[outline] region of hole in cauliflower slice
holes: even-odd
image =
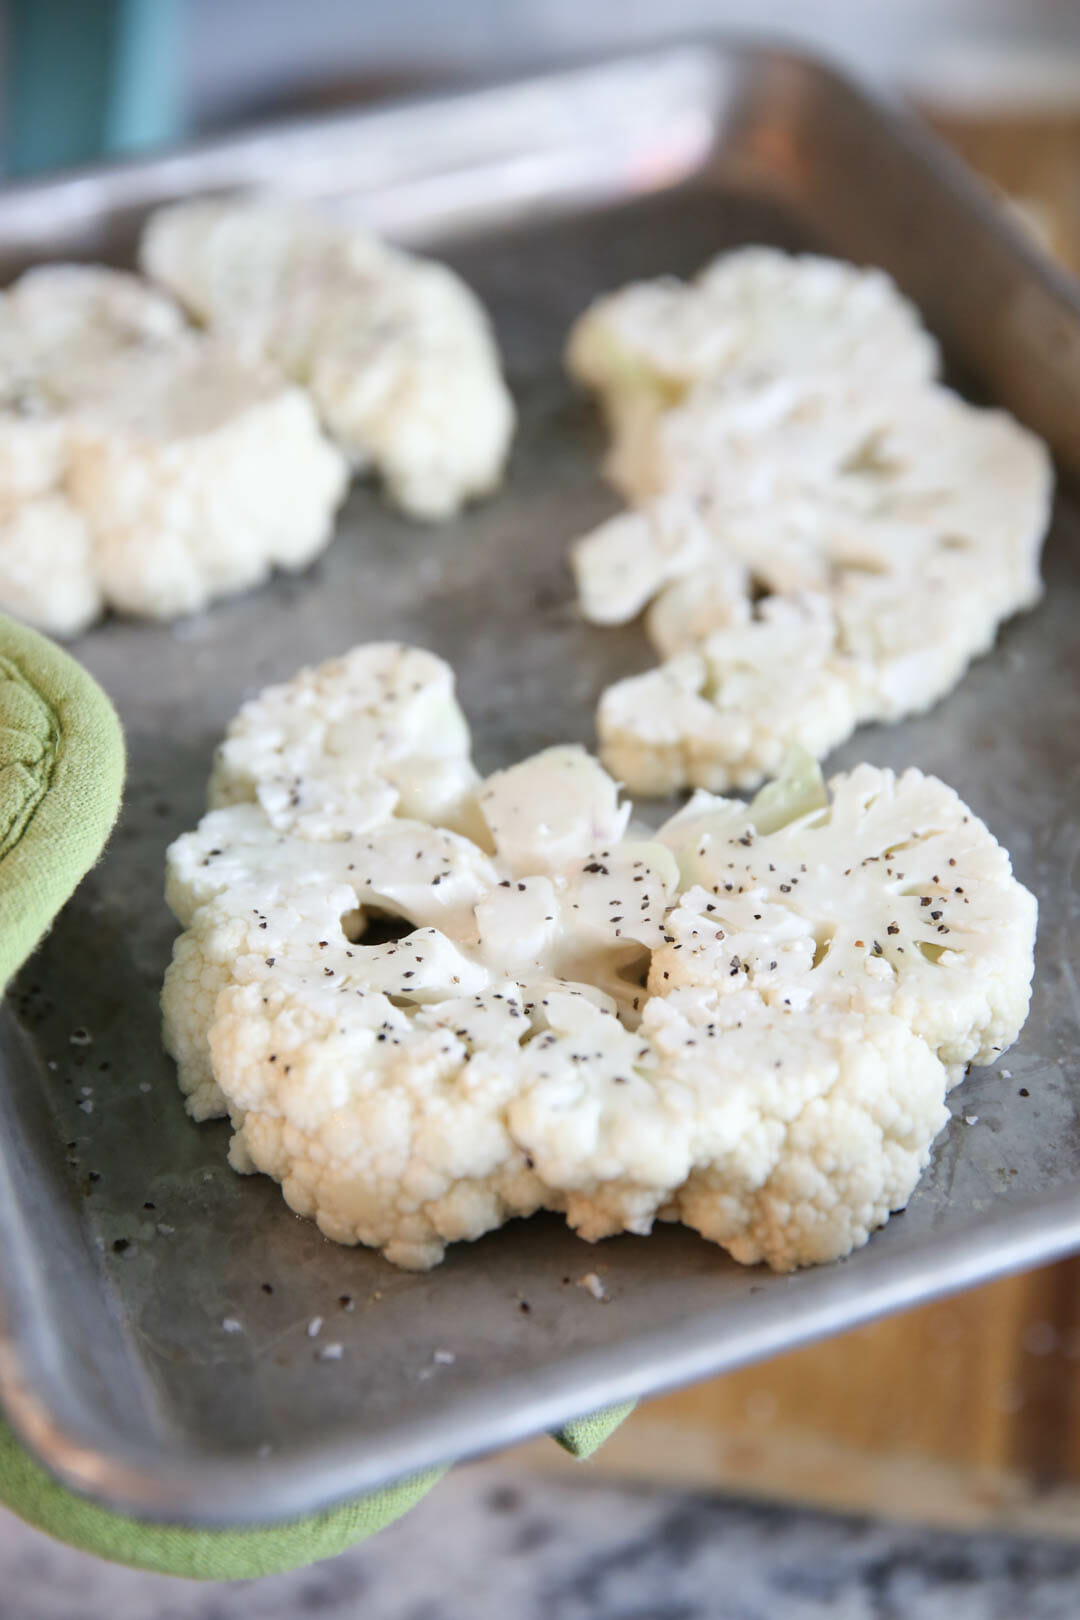
[[[588,1240],[679,1217],[742,1260],[788,1268],[845,1254],[907,1200],[946,1116],[944,1092],[963,1067],[1008,1044],[1023,1023],[1031,974],[1034,904],[985,828],[940,781],[862,767],[826,786],[805,752],[749,804],[701,793],[652,836],[632,822],[613,779],[580,748],[552,748],[469,789],[487,849],[437,822],[406,814],[388,786],[432,753],[429,731],[409,718],[453,701],[451,673],[437,660],[407,648],[372,646],[259,698],[236,721],[221,757],[247,795],[211,811],[169,850],[168,897],[183,925],[163,991],[165,1036],[194,1116],[230,1113],[235,1168],[275,1176],[291,1206],[337,1241],[372,1245],[398,1265],[427,1268],[456,1242],[542,1208],[557,1210]],[[303,812],[282,827],[277,789],[286,757]],[[930,926],[949,930],[937,962],[921,951]],[[460,715],[448,760],[467,763],[467,729]],[[362,831],[350,809],[353,789],[363,798]],[[456,819],[461,801],[440,800]]]
[[[342,932],[350,943],[362,943],[367,947],[397,942],[413,931],[413,925],[402,917],[368,907],[354,909],[344,914],[341,920]]]

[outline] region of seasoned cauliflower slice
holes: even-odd
[[[0,602],[25,619],[59,635],[76,634],[108,607],[161,619],[192,612],[217,596],[255,585],[275,567],[302,568],[325,546],[346,481],[345,463],[322,434],[302,392],[281,383],[276,374],[188,331],[176,305],[132,276],[98,267],[58,265],[29,272],[0,298]]]
[[[142,266],[203,322],[258,358],[271,360],[308,391],[327,429],[359,469],[374,468],[394,502],[416,517],[434,520],[449,518],[468,500],[487,493],[499,483],[513,428],[513,410],[486,315],[470,290],[449,268],[383,244],[365,232],[335,223],[294,203],[245,199],[193,201],[170,206],[151,216],[141,247]]]
[[[901,296],[886,273],[811,255],[793,256],[770,248],[751,247],[720,255],[689,284],[670,278],[630,285],[596,300],[572,327],[565,357],[572,377],[598,394],[615,435],[612,469],[625,493],[649,467],[652,435],[665,414],[704,382],[735,391],[781,379],[860,375],[873,388],[889,393],[931,380],[940,366],[937,345],[922,327],[916,309]]]
[[[648,1230],[657,1216],[681,1218],[743,1260],[789,1269],[846,1254],[907,1201],[946,1117],[946,1086],[1014,1039],[1027,1010],[1036,908],[985,827],[937,780],[864,768],[833,781],[831,801],[809,755],[792,756],[782,777],[747,805],[702,793],[652,837],[642,837],[605,770],[579,748],[557,746],[468,787],[466,797],[406,802],[398,783],[425,778],[432,758],[467,764],[468,736],[445,664],[418,650],[379,645],[359,649],[249,703],[232,726],[217,763],[216,808],[169,850],[167,897],[183,927],[163,989],[164,1034],[194,1117],[229,1112],[234,1167],[276,1177],[290,1205],[338,1242],[371,1244],[401,1266],[428,1268],[455,1242],[542,1208],[560,1211],[585,1238]]]

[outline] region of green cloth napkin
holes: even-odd
[[[27,957],[103,849],[119,808],[124,776],[124,740],[118,718],[104,693],[75,661],[42,636],[0,615],[0,991]],[[112,1561],[160,1573],[202,1579],[241,1579],[276,1573],[331,1557],[394,1521],[422,1498],[447,1470],[439,1467],[319,1514],[269,1527],[210,1529],[148,1523],[105,1509],[59,1485],[22,1447],[0,1419],[0,1502],[37,1528],[77,1548]],[[625,1405],[567,1423],[553,1438],[576,1458],[589,1457],[633,1409]]]

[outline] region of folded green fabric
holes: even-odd
[[[106,695],[74,660],[42,636],[0,616],[0,991],[32,950],[104,847],[119,807],[124,775],[124,734]],[[75,1547],[112,1561],[160,1573],[203,1579],[241,1579],[279,1572],[331,1557],[394,1521],[423,1497],[447,1470],[439,1467],[319,1514],[271,1527],[212,1530],[146,1523],[109,1511],[64,1488],[24,1451],[0,1420],[0,1502],[34,1526]],[[631,1410],[629,1404],[571,1422],[553,1436],[565,1449],[581,1459],[591,1455]]]
[[[120,724],[108,699],[81,667],[43,636],[0,618],[0,986],[4,986],[36,944],[102,850],[119,808],[124,772],[124,744]]]
[[[282,1572],[337,1555],[393,1522],[419,1501],[446,1472],[439,1468],[321,1513],[269,1527],[205,1529],[142,1522],[101,1507],[61,1486],[19,1446],[9,1431],[0,1424],[0,1500],[31,1525],[76,1548],[113,1562],[162,1574],[205,1580],[247,1579]]]

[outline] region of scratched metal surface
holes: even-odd
[[[263,1520],[306,1509],[446,1458],[494,1447],[600,1405],[691,1379],[1080,1244],[1077,927],[1080,556],[1075,503],[1063,497],[1047,552],[1047,595],[931,714],[896,727],[865,729],[828,763],[916,764],[947,777],[1005,843],[1042,906],[1036,994],[1025,1034],[999,1067],[970,1077],[909,1210],[848,1262],[787,1278],[736,1267],[718,1250],[679,1228],[587,1248],[554,1219],[534,1219],[457,1249],[429,1276],[398,1273],[372,1253],[337,1248],[290,1214],[271,1182],[237,1178],[225,1167],[226,1129],[187,1121],[159,1041],[157,993],[175,929],[160,899],[165,846],[198,818],[213,744],[241,701],[267,682],[365,639],[390,635],[432,647],[455,664],[482,768],[496,767],[558,739],[591,741],[593,703],[603,684],[650,662],[641,630],[595,631],[574,617],[564,543],[614,506],[598,475],[599,424],[562,378],[558,353],[568,322],[594,292],[640,274],[690,272],[718,248],[754,239],[879,259],[921,297],[973,384],[1053,429],[1063,459],[1076,458],[1078,372],[1054,367],[1080,333],[1072,290],[1041,273],[930,155],[847,89],[792,60],[701,47],[454,102],[318,125],[0,198],[0,243],[10,270],[41,252],[122,253],[137,214],[154,197],[268,173],[435,245],[472,280],[492,310],[521,412],[521,430],[504,492],[443,531],[414,527],[356,488],[333,546],[310,571],[170,628],[110,621],[74,648],[117,701],[131,744],[127,806],[109,850],[19,980],[0,1028],[0,1390],[10,1421],[55,1471],[103,1500],[207,1522]],[[320,1362],[306,1324],[318,1315],[343,1359]],[[984,267],[960,301],[947,276],[950,259]],[[576,1280],[599,1269],[610,1298],[598,1303]],[[915,250],[904,215],[935,221]]]

